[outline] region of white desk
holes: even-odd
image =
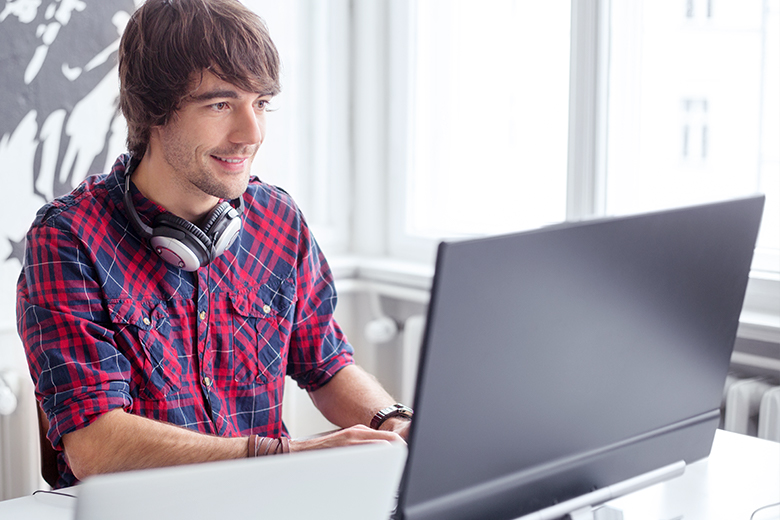
[[[612,501],[607,504],[623,511],[624,520],[750,520],[751,514],[761,507],[780,502],[780,443],[750,437],[718,429],[710,457],[688,466],[682,476],[644,489]],[[753,520],[780,520],[780,505],[757,512]]]
[[[75,498],[44,493],[4,501],[0,501],[0,519],[5,520],[73,520],[75,511]]]
[[[762,506],[780,502],[780,443],[772,442],[718,430],[710,457],[687,467],[683,476],[642,490],[612,501],[608,505],[623,510],[624,520],[749,520],[752,513]],[[0,520],[73,520],[75,499],[61,496],[39,494],[0,502]],[[775,506],[756,514],[753,520],[780,520],[780,506]]]

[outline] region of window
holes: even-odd
[[[387,198],[369,197],[382,212],[388,242],[369,251],[409,260],[432,261],[437,239],[455,235],[477,235],[518,230],[560,220],[648,211],[764,192],[767,200],[743,316],[753,313],[774,342],[780,329],[780,130],[780,0],[638,0],[630,2],[599,0],[570,2],[397,0],[388,6],[388,35],[386,169]]]
[[[611,10],[608,157],[606,176],[606,212],[621,213],[703,202],[761,192],[768,196],[753,269],[776,272],[780,270],[780,118],[780,44],[777,33],[780,26],[780,1],[667,0],[639,2],[613,2]]]
[[[775,273],[780,271],[780,48],[778,37],[780,0],[676,0],[608,2],[439,1],[407,2],[405,39],[407,68],[391,76],[391,93],[408,88],[405,118],[398,118],[390,133],[410,136],[404,145],[408,159],[389,175],[406,179],[390,205],[389,218],[394,233],[389,250],[397,256],[410,256],[408,244],[449,236],[507,232],[571,218],[652,210],[760,193],[768,197],[754,268]],[[583,196],[592,202],[578,206],[571,199]],[[397,45],[398,32],[391,29],[391,45]]]
[[[436,0],[416,3],[416,45],[413,69],[412,164],[408,175],[406,225],[409,234],[431,237],[511,231],[565,220],[566,198],[570,9],[569,1],[538,2],[461,0]]]

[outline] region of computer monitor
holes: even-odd
[[[637,488],[637,476],[662,470],[678,475],[685,464],[708,456],[719,418],[720,406],[765,198],[755,197],[644,214],[570,223],[514,234],[440,244],[419,367],[407,463],[402,481],[396,517],[406,520],[511,519],[525,515],[542,519],[549,507],[556,518],[566,514],[559,505],[582,507],[580,498],[592,492],[592,501],[606,501],[623,482]]]

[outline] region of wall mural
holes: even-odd
[[[46,201],[70,191],[89,175],[106,172],[117,156],[125,149],[126,125],[117,108],[118,86],[116,56],[120,38],[130,14],[142,0],[0,0],[0,169],[0,319],[0,328],[15,328],[15,287],[24,253],[24,238],[36,212]]]

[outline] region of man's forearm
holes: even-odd
[[[311,397],[315,405],[329,421],[343,428],[358,424],[369,425],[374,415],[381,409],[391,405],[397,402],[384,389],[374,377],[356,365],[350,365],[339,371],[326,385],[311,393]],[[397,431],[399,429],[391,427],[409,423],[406,419],[387,419],[384,429]]]
[[[247,457],[247,438],[225,438],[202,434],[177,426],[129,414],[118,408],[107,413],[85,428],[67,434],[63,438],[66,457],[75,476],[81,480],[90,475],[104,473]]]
[[[247,437],[227,438],[203,434],[174,425],[126,413],[119,408],[103,415],[89,426],[65,435],[63,441],[66,457],[73,473],[79,480],[97,474],[247,457]],[[329,383],[311,394],[314,403],[327,419],[346,430],[310,440],[291,441],[291,451],[296,451],[374,442],[401,440],[407,436],[408,420],[391,418],[380,428],[389,432],[379,432],[366,428],[377,411],[394,403],[393,399],[372,376],[356,366],[348,366],[337,373]]]

